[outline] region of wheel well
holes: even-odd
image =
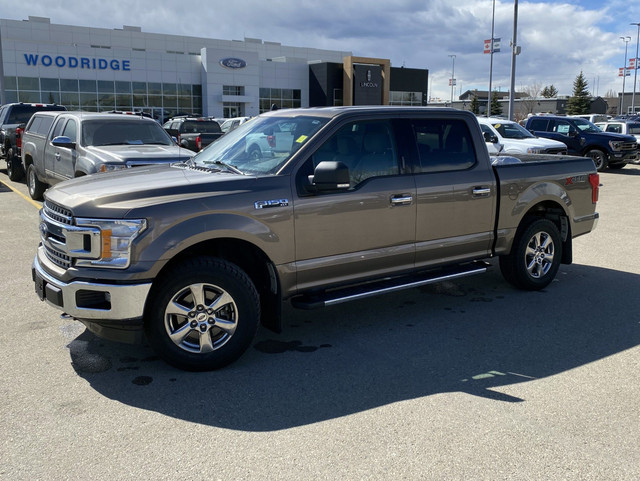
[[[224,238],[206,241],[195,245],[178,254],[165,265],[156,277],[157,281],[174,266],[192,257],[207,256],[221,258],[238,266],[250,277],[260,296],[261,312],[261,322],[264,326],[277,332],[281,330],[281,296],[279,279],[274,265],[263,251],[251,243],[237,239]]]
[[[571,227],[568,216],[563,208],[558,203],[551,201],[546,201],[535,205],[524,216],[520,224],[521,226],[527,224],[527,220],[532,217],[548,219],[554,223],[558,229],[562,240],[562,264],[572,264],[572,242]]]
[[[33,160],[31,156],[29,155],[25,155],[24,161],[25,165],[25,169],[27,169],[33,162]]]
[[[583,149],[583,156],[585,156],[588,152],[593,150],[597,150],[601,152],[606,156],[608,157],[608,153],[605,148],[595,145],[593,146],[588,146]]]

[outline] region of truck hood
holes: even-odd
[[[621,134],[610,132],[589,132],[586,134],[593,138],[600,138],[604,142],[613,141],[636,142],[636,138],[630,135]]]
[[[86,151],[105,162],[112,163],[139,163],[162,162],[174,162],[187,159],[193,156],[194,152],[180,147],[176,145],[162,145],[144,144],[138,145],[132,144],[127,145],[91,146],[86,147]]]
[[[187,168],[182,164],[177,165],[155,165],[143,166],[107,173],[100,173],[68,180],[57,184],[45,192],[45,199],[71,210],[75,217],[125,218],[128,212],[134,209],[206,196],[216,196],[246,188],[246,183],[254,178],[224,171],[206,171]]]

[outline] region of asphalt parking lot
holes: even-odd
[[[638,255],[640,166],[628,166],[620,171],[601,174],[600,222],[594,233],[574,240],[574,265],[562,266],[556,280],[542,292],[519,292],[503,281],[497,267],[483,275],[313,311],[286,310],[286,328],[280,336],[261,329],[252,347],[238,362],[221,371],[195,374],[177,371],[156,358],[148,346],[122,345],[100,340],[37,299],[29,271],[38,241],[38,204],[28,198],[25,184],[10,182],[3,167],[0,171],[0,327],[1,399],[0,480],[40,480],[309,479],[586,480],[631,480],[640,478],[640,368],[640,259]]]

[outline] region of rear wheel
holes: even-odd
[[[47,185],[42,182],[38,179],[35,167],[32,163],[28,168],[27,173],[27,178],[28,190],[30,195],[32,199],[37,200],[42,200],[44,192],[46,189]]]
[[[594,161],[595,166],[598,171],[603,171],[607,166],[608,162],[607,155],[604,151],[597,149],[591,149],[586,152],[584,156],[589,157]]]
[[[21,164],[21,159],[15,156],[13,148],[9,148],[6,159],[7,167],[7,174],[10,180],[15,181],[21,180],[24,176],[24,171]]]
[[[145,321],[145,328],[151,344],[160,357],[173,366],[190,371],[205,371],[220,368],[238,359],[249,346],[255,335],[260,317],[260,307],[258,294],[250,278],[235,265],[221,259],[205,257],[199,257],[185,261],[166,274],[158,284],[158,289],[151,295]]]
[[[520,289],[531,290],[540,290],[547,286],[556,276],[562,257],[562,245],[560,235],[557,226],[551,220],[540,218],[534,218],[521,227],[515,237],[510,254],[500,257],[499,262],[502,273],[505,279]]]

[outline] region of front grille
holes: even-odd
[[[621,145],[620,150],[625,151],[632,151],[637,149],[638,148],[638,144],[635,142],[626,142]]]
[[[546,149],[545,153],[551,154],[554,155],[565,155],[567,154],[567,150],[565,147],[564,149],[560,148],[548,148],[550,149]]]
[[[71,225],[73,224],[72,212],[69,210],[49,201],[45,201],[43,208],[45,215],[53,220],[64,224]]]
[[[67,269],[71,267],[71,257],[67,255],[52,249],[45,244],[44,246],[45,250],[45,254],[48,259],[55,264],[62,268]]]

